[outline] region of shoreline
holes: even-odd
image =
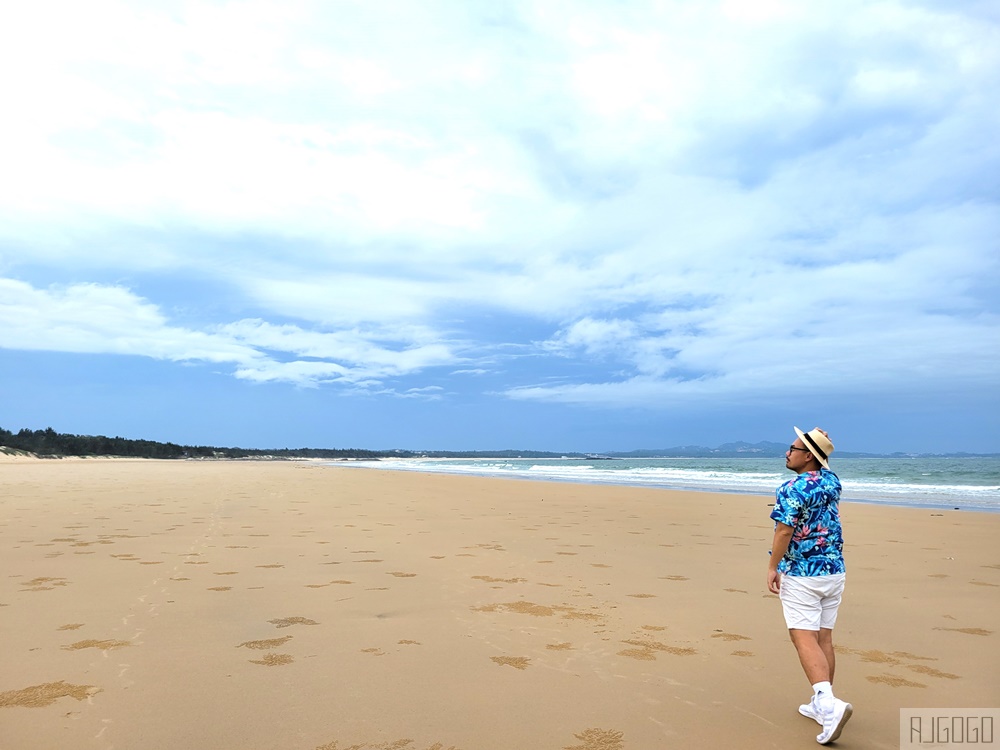
[[[641,482],[588,480],[584,477],[536,477],[498,472],[457,472],[390,468],[393,462],[465,461],[470,459],[399,459],[390,457],[375,460],[355,458],[334,459],[307,457],[271,457],[219,458],[197,457],[177,459],[113,456],[44,456],[0,453],[0,464],[42,462],[83,462],[94,461],[207,463],[220,462],[245,463],[300,463],[321,465],[333,468],[340,467],[450,476],[467,476],[501,480],[510,480],[609,487],[628,487],[701,494],[728,494],[739,496],[770,497],[772,493],[728,487],[711,488],[682,486],[678,484]],[[1000,506],[956,505],[948,501],[897,500],[881,498],[843,497],[841,504],[858,504],[892,508],[917,509],[935,511],[957,511],[968,513],[1000,514]],[[507,460],[501,457],[495,460]]]
[[[399,459],[390,457],[375,460],[350,458],[336,459],[305,457],[269,457],[221,458],[196,457],[177,459],[113,456],[44,456],[0,453],[0,464],[42,462],[128,462],[207,463],[220,462],[243,463],[294,463],[315,464],[334,468],[341,467],[450,476],[467,476],[491,479],[611,487],[628,487],[701,494],[728,494],[739,496],[770,497],[768,493],[756,490],[742,490],[730,487],[711,488],[682,486],[677,484],[640,482],[588,480],[584,477],[565,478],[557,477],[535,477],[497,472],[490,473],[456,472],[409,469],[403,470],[391,468],[391,463],[398,461],[463,461],[469,459]],[[897,500],[881,498],[842,497],[841,504],[859,504],[880,507],[942,511],[957,511],[968,513],[1000,514],[1000,507],[959,505],[946,501]],[[372,465],[356,466],[360,463]]]
[[[351,463],[360,463],[365,461],[331,461],[318,458],[319,463],[334,468],[343,466],[347,468],[389,471],[419,474],[433,474],[439,476],[459,476],[480,477],[488,479],[554,483],[606,487],[626,487],[674,492],[689,492],[699,494],[727,494],[737,496],[770,497],[773,501],[773,491],[770,495],[756,490],[742,490],[730,487],[718,488],[689,487],[666,483],[616,481],[588,480],[583,476],[570,478],[541,476],[534,477],[502,472],[463,472],[435,471],[431,469],[399,469],[375,464],[360,466],[350,466]],[[968,513],[1000,514],[1000,507],[968,506],[956,506],[951,502],[910,501],[848,497],[842,498],[841,503],[855,503],[882,507],[907,508],[941,511],[960,511]],[[395,459],[385,459],[377,463],[387,463]],[[411,461],[414,459],[398,459],[402,461]],[[428,461],[438,461],[441,459],[428,459]]]

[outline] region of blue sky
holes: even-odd
[[[0,55],[6,116],[0,122],[0,425],[215,445],[604,451],[793,438],[791,426],[825,426],[841,450],[1000,452],[1000,13],[992,2],[492,2],[96,2],[21,3],[1,11]]]

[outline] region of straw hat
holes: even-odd
[[[795,431],[804,444],[817,459],[823,467],[830,469],[828,459],[834,450],[834,446],[828,437],[826,432],[817,427],[807,433],[803,433],[798,427],[794,427]]]

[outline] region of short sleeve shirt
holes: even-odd
[[[839,501],[841,493],[841,484],[837,476],[826,468],[816,472],[805,472],[780,486],[776,492],[776,502],[770,518],[791,527],[793,532],[787,552],[778,565],[778,572],[792,576],[822,576],[845,572],[842,529],[839,516]]]

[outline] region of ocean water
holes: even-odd
[[[689,490],[773,495],[775,488],[793,475],[784,468],[783,458],[678,458],[602,460],[574,459],[422,459],[394,459],[374,462],[360,461],[336,464],[392,470],[473,475],[596,484],[615,484]],[[830,466],[842,481],[843,500],[891,505],[1000,512],[1000,458],[996,457],[882,457],[878,458],[833,458]]]

